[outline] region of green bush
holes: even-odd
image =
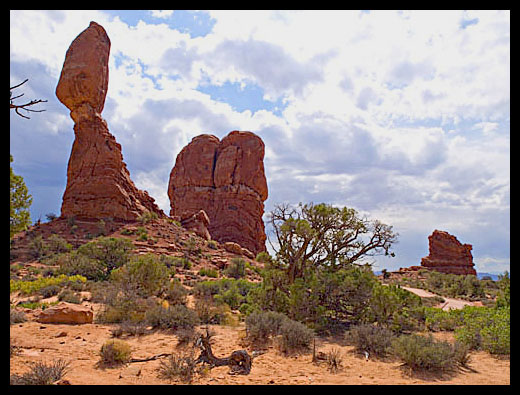
[[[510,354],[510,308],[494,308],[466,306],[462,311],[462,321],[461,326],[455,329],[455,336],[458,341],[467,345],[472,349],[482,349],[494,354]]]
[[[53,234],[46,239],[47,247],[48,245],[48,250],[52,253],[61,253],[68,252],[72,250],[72,245],[67,242],[66,240],[59,236],[55,234]]]
[[[289,353],[296,351],[309,349],[314,335],[313,331],[302,323],[288,319],[282,321],[279,331],[281,336],[279,340],[279,347],[282,352]]]
[[[246,261],[241,258],[233,258],[230,265],[229,265],[224,269],[223,273],[227,276],[237,279],[241,278],[245,276],[245,265]]]
[[[58,294],[61,290],[61,287],[57,285],[50,285],[45,287],[43,287],[37,292],[45,298],[48,298]]]
[[[200,269],[198,274],[202,276],[205,276],[214,278],[218,278],[218,272],[216,269],[210,268],[204,268],[204,267]]]
[[[426,337],[414,334],[409,335],[402,335],[392,341],[391,348],[392,353],[403,361],[404,364],[414,370],[425,370],[439,373],[445,372],[453,369],[457,364],[457,355],[454,348],[450,343],[442,341],[436,341],[432,336]]]
[[[462,320],[460,310],[455,309],[451,309],[447,311],[437,308],[431,307],[427,307],[424,309],[425,317],[425,325],[427,330],[432,331],[454,331],[456,327],[461,326]]]
[[[10,325],[12,325],[18,323],[26,322],[27,320],[26,314],[22,311],[17,310],[13,308],[10,308]]]
[[[349,341],[354,345],[357,351],[362,352],[367,352],[371,355],[379,357],[385,357],[387,354],[391,345],[392,340],[395,336],[394,332],[384,327],[377,326],[370,324],[361,324],[352,327],[349,331],[348,336]]]
[[[181,304],[185,305],[187,301],[187,296],[189,292],[186,287],[184,287],[178,279],[173,279],[173,281],[169,282],[165,289],[164,294],[165,299],[169,301],[173,305],[177,304]]]
[[[146,254],[132,257],[130,261],[123,266],[112,271],[110,275],[110,281],[117,284],[128,292],[133,292],[142,297],[157,295],[164,290],[168,282],[170,272],[166,266],[153,254]]]
[[[58,300],[70,303],[76,304],[80,304],[82,300],[80,296],[76,293],[70,290],[66,289],[61,292],[58,296]]]
[[[284,314],[272,311],[267,311],[263,312],[254,312],[247,316],[245,320],[247,337],[251,342],[266,341],[269,337],[279,335],[282,323],[289,318]]]
[[[139,220],[143,225],[148,223],[158,218],[158,214],[154,212],[148,211],[143,212],[138,218],[138,222]]]
[[[169,306],[166,308],[161,305],[158,305],[148,310],[145,316],[147,321],[151,326],[162,329],[170,329],[175,331],[180,328],[193,328],[199,321],[196,313],[192,310],[183,305],[177,305]]]
[[[180,354],[171,354],[166,361],[161,361],[158,370],[158,376],[159,378],[168,380],[179,379],[183,382],[187,383],[191,383],[195,373],[196,361],[192,350],[190,351],[185,351]]]

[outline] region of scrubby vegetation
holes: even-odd
[[[48,364],[42,362],[38,362],[34,364],[30,371],[21,375],[10,375],[10,385],[50,385],[58,381],[67,373],[70,363],[60,359],[59,359]]]

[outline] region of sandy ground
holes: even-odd
[[[325,364],[317,365],[312,363],[311,353],[290,357],[283,356],[274,346],[267,347],[267,352],[254,358],[250,375],[230,375],[228,366],[212,368],[206,377],[196,377],[194,384],[391,384],[483,384],[510,384],[510,361],[498,359],[484,352],[471,352],[470,369],[464,369],[450,375],[440,376],[425,374],[412,374],[403,369],[398,361],[365,360],[364,356],[356,354],[353,347],[332,338],[316,338],[316,352],[326,352],[334,348],[339,349],[343,368],[336,374],[329,372]],[[20,347],[20,353],[10,359],[10,372],[20,374],[30,369],[31,363],[39,361],[49,362],[61,358],[71,362],[70,369],[64,378],[73,384],[182,384],[159,379],[156,372],[162,360],[131,363],[121,367],[101,369],[95,366],[99,359],[98,353],[103,343],[110,338],[111,325],[91,324],[77,325],[45,324],[29,321],[24,323],[12,325],[10,331],[12,345]],[[169,333],[156,332],[137,337],[122,337],[132,346],[132,358],[145,358],[156,354],[176,352],[177,337]],[[253,350],[240,343],[245,334],[244,324],[235,327],[223,326],[209,326],[215,333],[212,352],[219,357],[229,356],[232,351],[245,348],[251,354]],[[453,341],[453,333],[436,333],[437,338]]]

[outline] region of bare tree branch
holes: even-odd
[[[17,114],[22,117],[26,119],[30,119],[30,117],[24,115],[19,112],[19,110],[23,110],[29,112],[44,112],[46,109],[37,110],[26,108],[36,104],[41,103],[47,102],[47,100],[37,99],[31,101],[23,104],[17,104],[13,103],[14,100],[19,98],[23,96],[23,93],[13,97],[13,90],[17,88],[26,83],[29,79],[25,79],[24,81],[17,85],[10,87],[10,109],[14,109]]]

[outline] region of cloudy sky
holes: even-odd
[[[10,112],[10,147],[15,172],[23,176],[34,200],[31,209],[32,221],[51,213],[59,214],[66,181],[66,170],[74,136],[69,111],[54,96],[66,51],[74,38],[94,20],[103,26],[111,39],[109,86],[103,117],[122,148],[124,160],[137,187],[148,191],[167,214],[170,208],[167,193],[168,178],[178,152],[198,134],[209,133],[221,138],[233,130],[249,130],[259,135],[266,144],[265,167],[269,191],[266,213],[277,203],[320,202],[355,208],[358,212],[391,225],[400,234],[394,258],[383,257],[376,259],[375,271],[417,265],[428,252],[428,237],[434,229],[449,231],[463,243],[471,243],[477,271],[498,273],[510,269],[510,11],[230,11],[27,11],[10,12],[10,86],[29,80],[19,91],[27,100],[38,98],[49,100],[38,107],[47,111],[29,114],[30,121]]]

